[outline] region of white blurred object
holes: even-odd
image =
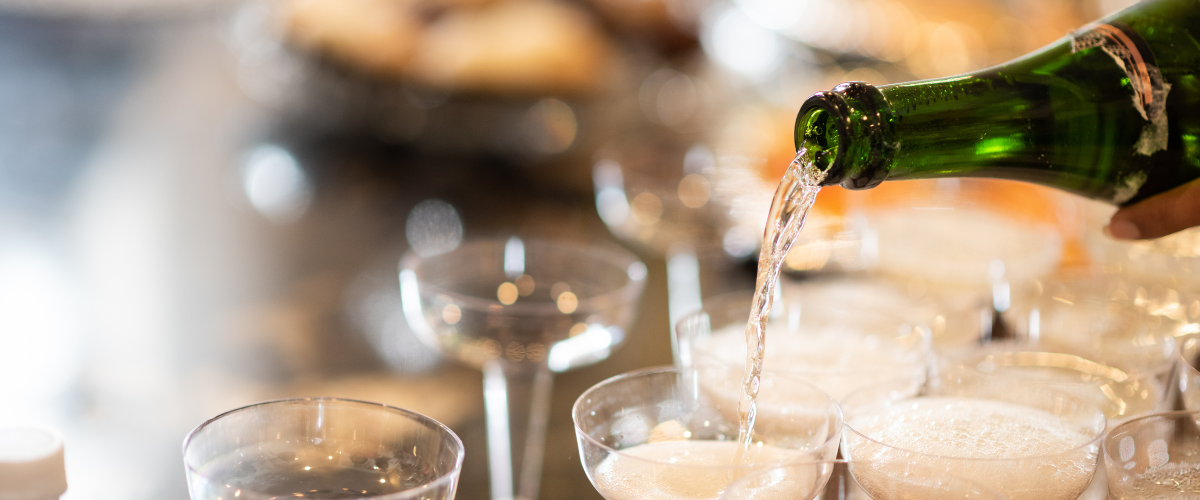
[[[775,33],[756,23],[741,10],[726,6],[716,6],[704,15],[702,44],[706,53],[720,64],[736,72],[752,79],[765,78],[780,66],[785,56],[785,50],[781,41]]]
[[[429,257],[452,251],[458,247],[463,238],[463,230],[462,221],[454,206],[444,201],[436,199],[428,199],[417,204],[410,213],[407,219],[405,228],[407,239],[414,252],[423,257]]]
[[[0,396],[12,404],[15,397],[17,401],[48,401],[67,393],[72,389],[80,373],[84,356],[83,338],[84,326],[80,313],[81,306],[74,284],[69,277],[69,271],[47,246],[38,242],[17,240],[0,243]],[[6,408],[2,414],[10,418],[18,411],[27,410],[14,402],[14,407]]]
[[[994,281],[997,266],[1009,280],[1031,279],[1050,274],[1056,269],[1061,257],[1062,240],[1053,227],[1030,224],[1002,216],[981,208],[926,204],[910,207],[889,207],[867,213],[868,220],[877,232],[879,240],[879,272],[891,275],[922,278],[931,285],[968,290],[986,290]]]
[[[245,161],[243,175],[243,186],[247,197],[256,210],[275,223],[291,223],[303,216],[311,202],[313,195],[311,183],[292,154],[282,147],[266,144],[257,147],[248,154]]]
[[[60,498],[67,488],[67,484],[64,463],[64,450],[62,437],[56,432],[45,428],[29,426],[0,427],[0,500],[52,500]]]

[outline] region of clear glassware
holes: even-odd
[[[1159,307],[1149,307],[1137,299],[1136,287],[1114,276],[1101,273],[1085,273],[1062,278],[1032,281],[1014,288],[1013,303],[1002,315],[1005,327],[1010,331],[1007,339],[974,346],[943,350],[940,369],[946,373],[954,372],[959,376],[985,376],[1014,377],[1026,383],[1044,385],[1077,396],[1100,408],[1114,425],[1134,417],[1168,409],[1171,402],[1169,396],[1175,366],[1179,357],[1177,336],[1187,331],[1187,324],[1172,317]]]
[[[919,312],[890,311],[865,305],[863,301],[843,301],[839,294],[808,293],[789,295],[786,291],[784,297],[776,302],[768,328],[764,369],[793,375],[809,382],[839,400],[856,390],[886,381],[905,380],[916,386],[923,384],[932,359],[929,329],[924,324],[929,318]],[[736,371],[744,368],[746,360],[745,330],[753,296],[749,293],[734,293],[708,301],[701,310],[686,316],[676,324],[677,364],[682,367],[696,367],[701,373],[700,383],[707,388],[709,367],[714,366]],[[730,387],[731,397],[738,397],[741,387]]]
[[[722,186],[713,152],[694,138],[657,127],[638,127],[598,151],[592,172],[597,212],[612,234],[629,244],[656,255],[664,256],[667,261],[669,316],[672,324],[683,315],[699,307],[703,296],[752,285],[731,283],[740,279],[753,280],[742,276],[739,261],[752,254],[764,222],[759,221],[757,229],[749,229],[731,217],[727,201],[718,196],[717,190]],[[735,251],[733,256],[723,243],[730,234]],[[685,73],[673,73],[683,81],[691,81]],[[768,201],[771,195],[769,191],[763,194]]]
[[[491,489],[493,499],[537,499],[553,374],[604,360],[622,342],[633,319],[644,284],[647,268],[632,254],[618,247],[580,244],[513,237],[506,239],[483,239],[465,242],[452,251],[425,257],[410,251],[401,261],[400,280],[403,310],[408,323],[424,341],[439,348],[446,356],[483,370]]]
[[[1045,189],[1014,182],[967,179],[947,179],[935,181],[917,181],[885,185],[855,200],[857,205],[850,211],[861,213],[875,251],[876,259],[872,270],[937,303],[942,310],[957,311],[986,305],[1003,312],[1011,300],[1009,286],[1050,275],[1057,270],[1064,257],[1064,238],[1058,214],[1062,196]],[[939,346],[963,345],[979,342],[978,336],[954,333],[968,331],[954,329],[936,340]],[[990,336],[990,330],[979,333]]]
[[[914,390],[909,384],[883,384],[856,392],[843,401],[847,421],[842,450],[843,456],[850,461],[903,462],[939,468],[947,472],[981,484],[1013,500],[1077,499],[1089,488],[1096,470],[1101,439],[1107,424],[1103,413],[1085,400],[1060,391],[1007,378],[956,377],[944,375],[930,380],[926,388]]]
[[[839,460],[800,464],[790,464],[752,473],[730,484],[721,496],[721,500],[903,500],[914,499],[943,500],[1006,500],[1003,496],[978,483],[949,474],[944,470],[903,462],[880,463],[876,462],[850,462]],[[860,484],[856,479],[855,472],[863,475],[867,482]]]
[[[1155,414],[1132,420],[1112,429],[1104,441],[1104,459],[1107,475],[1109,498],[1117,500],[1134,499],[1175,499],[1196,498],[1200,493],[1200,411]]]
[[[184,439],[183,453],[191,500],[264,500],[300,497],[318,499],[369,498],[375,500],[453,500],[465,452],[461,441],[449,428],[430,418],[411,411],[375,403],[332,398],[305,398],[264,402],[228,411],[201,424]]]
[[[738,399],[709,391],[697,383],[697,372],[671,367],[658,367],[622,374],[597,384],[581,395],[572,410],[583,467],[592,483],[606,500],[664,500],[673,499],[716,500],[729,483],[753,471],[784,463],[803,463],[833,459],[837,451],[842,422],[840,409],[831,398],[810,384],[787,374],[764,372],[758,404],[758,415],[748,462],[738,462]],[[740,385],[740,370],[727,372],[728,384]]]
[[[1157,239],[1132,241],[1112,239],[1103,234],[1103,228],[1117,208],[1109,204],[1077,197],[1074,202],[1082,220],[1079,229],[1091,263],[1109,272],[1147,285],[1148,298],[1161,299],[1174,292],[1176,300],[1179,294],[1193,289],[1200,278],[1200,229],[1192,228]]]
[[[1180,356],[1177,373],[1178,399],[1175,405],[1175,410],[1200,411],[1200,370],[1196,369],[1196,364],[1200,359],[1200,335],[1191,335],[1181,341]]]

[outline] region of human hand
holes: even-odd
[[[1115,239],[1124,240],[1151,239],[1160,237],[1195,226],[1200,225],[1200,178],[1166,192],[1156,195],[1134,204],[1122,208],[1115,213],[1103,230],[1105,234]]]

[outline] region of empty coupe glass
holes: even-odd
[[[553,374],[603,360],[622,342],[636,312],[647,269],[634,255],[618,247],[516,238],[471,240],[446,253],[423,256],[411,251],[401,261],[400,280],[404,316],[417,334],[448,356],[483,370],[492,499],[537,498]]]
[[[185,438],[183,453],[191,500],[267,500],[287,498],[401,500],[453,500],[465,451],[461,441],[449,428],[428,417],[403,409],[375,403],[331,398],[305,398],[266,402],[232,410],[202,423]]]

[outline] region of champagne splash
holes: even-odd
[[[783,176],[773,198],[764,233],[763,243],[760,252],[754,297],[751,312],[746,329],[747,361],[743,379],[743,393],[738,407],[739,415],[739,441],[743,446],[739,449],[744,453],[752,444],[752,432],[756,416],[756,400],[759,389],[764,353],[766,328],[774,298],[783,261],[800,232],[806,217],[815,201],[825,175],[816,165],[806,149],[801,148]],[[739,461],[743,458],[739,452]]]

